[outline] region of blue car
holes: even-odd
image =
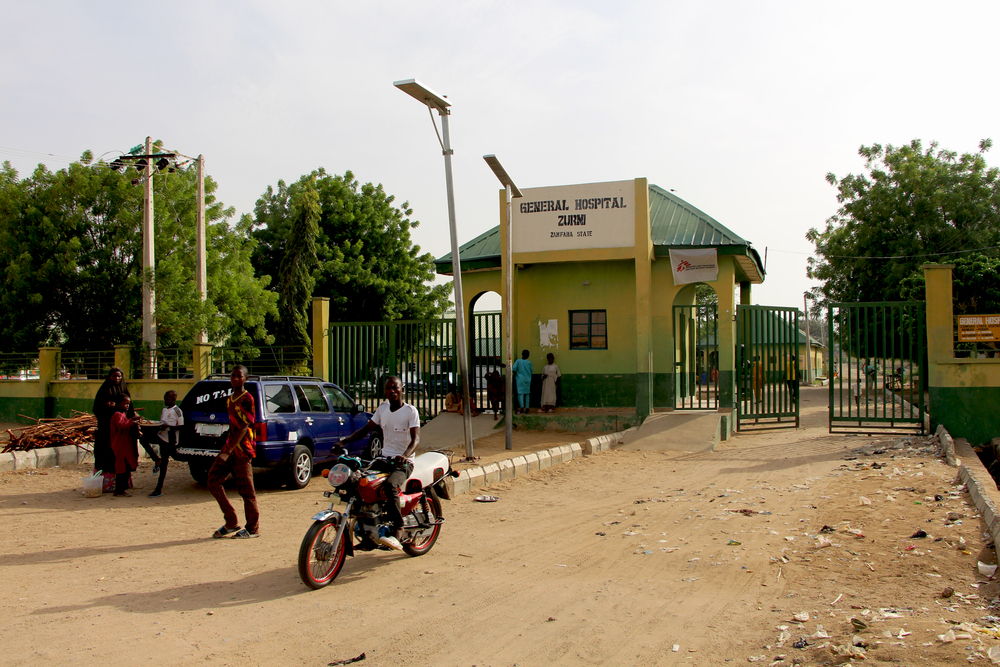
[[[255,438],[257,443],[254,468],[277,469],[289,488],[303,488],[309,483],[315,466],[333,460],[332,448],[344,437],[366,424],[372,415],[338,386],[315,377],[250,375],[244,387],[254,398],[256,413]],[[225,442],[229,427],[226,399],[232,393],[228,376],[213,375],[196,383],[180,403],[184,418],[177,449],[178,459],[187,460],[193,479],[205,485],[209,467]],[[347,443],[349,454],[374,459],[382,450],[382,434],[376,431],[369,438]]]

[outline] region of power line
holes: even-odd
[[[906,255],[878,256],[867,255],[863,256],[839,255],[830,255],[822,254],[822,257],[828,259],[857,259],[861,260],[868,259],[878,260],[891,259],[913,259],[935,257],[1000,249],[1000,245],[943,252]],[[820,253],[775,249],[771,249],[772,252],[778,252],[792,254],[807,255],[812,256]]]

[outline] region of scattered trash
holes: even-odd
[[[862,496],[859,499],[859,505],[865,506],[869,506],[873,503],[872,502],[869,498]]]
[[[854,617],[853,616],[850,620],[853,627],[856,631],[861,631],[867,629],[868,627],[867,623],[861,619]]]
[[[806,648],[809,644],[807,640],[804,637],[792,643],[793,648],[802,649]]]
[[[546,622],[553,622],[557,620],[555,617],[554,617],[551,616],[547,618]]]
[[[804,623],[809,621],[810,617],[809,612],[801,612],[794,614],[791,620],[795,622]]]
[[[817,548],[824,548],[832,546],[833,542],[828,538],[824,536],[818,536],[817,539]]]
[[[727,545],[733,546],[737,546],[742,544],[742,542],[735,540],[731,539],[727,541]]]
[[[831,533],[836,532],[834,528],[828,525],[824,525],[819,531],[819,533]]]
[[[918,530],[909,537],[912,539],[916,539],[925,538],[929,535],[923,529]]]
[[[940,595],[943,598],[949,598],[953,596],[955,592],[954,588],[950,587],[944,588]]]
[[[980,561],[978,563],[978,570],[981,575],[988,577],[992,577],[996,572],[997,568],[997,564],[987,564]]]
[[[479,502],[488,503],[497,502],[500,498],[496,496],[488,495],[481,495],[474,498],[475,501]]]
[[[344,665],[362,661],[366,659],[366,653],[363,652],[359,655],[353,658],[346,659],[332,662],[328,663],[328,667]]]
[[[606,536],[606,533],[604,532],[599,532],[601,531],[597,532],[596,531],[595,535],[600,536]]]
[[[946,633],[937,635],[937,640],[942,643],[951,643],[957,639],[953,630],[949,629]]]
[[[680,645],[678,644],[673,644],[671,650],[674,652],[679,652],[680,648]]]

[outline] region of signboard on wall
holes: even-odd
[[[631,247],[635,245],[635,180],[522,189],[522,198],[516,199],[512,207],[512,248],[514,253],[565,250]]]
[[[958,342],[995,342],[1000,341],[1000,315],[965,315],[957,316]]]

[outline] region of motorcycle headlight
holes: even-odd
[[[351,471],[347,465],[343,463],[336,463],[330,470],[327,478],[330,485],[335,488],[345,483],[349,479]]]

